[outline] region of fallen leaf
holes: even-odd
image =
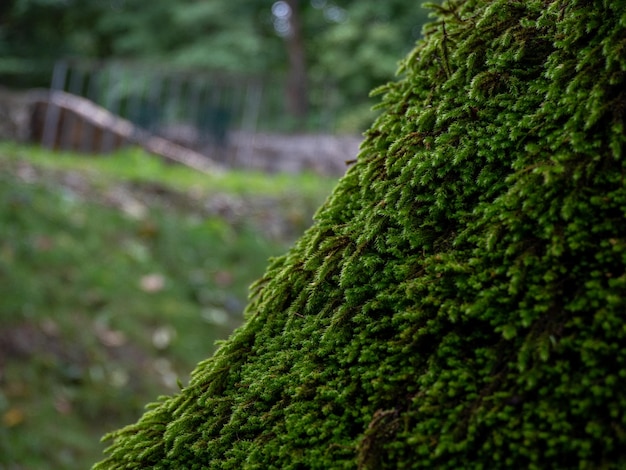
[[[219,287],[224,288],[230,287],[233,284],[234,278],[233,274],[229,271],[225,270],[221,270],[214,273],[213,277],[215,282]]]
[[[169,346],[176,335],[175,329],[169,326],[163,326],[158,328],[153,332],[152,337],[152,342],[155,348],[161,350],[165,349]]]
[[[57,397],[57,398],[54,403],[54,406],[57,412],[61,414],[66,415],[72,412],[72,405],[70,401],[65,397]]]
[[[165,283],[165,278],[163,275],[156,273],[143,276],[140,281],[140,286],[143,291],[150,293],[155,293],[160,291],[164,289]]]
[[[25,419],[25,414],[21,409],[17,408],[11,408],[3,414],[3,418],[2,420],[4,425],[9,428],[14,427],[22,423]]]
[[[95,330],[96,336],[104,346],[111,347],[119,347],[125,344],[127,341],[126,335],[121,331],[109,329],[108,327],[98,324],[97,323]]]
[[[51,237],[43,235],[39,235],[34,241],[34,246],[36,250],[44,252],[52,250],[54,247],[54,241]]]

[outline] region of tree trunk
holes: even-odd
[[[306,60],[302,27],[300,12],[299,0],[287,0],[291,13],[289,20],[290,28],[289,32],[285,37],[289,61],[289,70],[287,88],[287,100],[288,112],[297,119],[299,125],[303,125],[308,112],[308,97],[307,74]]]

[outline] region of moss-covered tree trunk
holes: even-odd
[[[383,88],[382,115],[368,131],[360,156],[317,215],[315,224],[285,256],[275,260],[254,288],[246,323],[209,359],[197,366],[189,386],[152,406],[138,423],[113,433],[107,458],[95,468],[231,469],[428,468],[626,468],[626,134],[626,1],[572,0],[469,0],[447,2],[417,48],[403,63],[402,79]]]

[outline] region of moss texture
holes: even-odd
[[[403,63],[401,79],[381,89],[383,113],[368,132],[357,161],[316,216],[316,223],[285,256],[272,261],[264,278],[254,286],[245,324],[209,359],[197,366],[188,388],[151,406],[139,422],[112,434],[108,456],[94,468],[230,469],[539,468],[626,468],[626,134],[626,1],[469,0],[444,3],[424,39]]]

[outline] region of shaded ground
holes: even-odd
[[[169,184],[173,170],[188,172],[185,168],[165,166],[150,177],[122,178],[104,174],[102,165],[116,160],[46,154],[33,158],[36,149],[4,147],[0,155],[0,469],[85,469],[99,458],[103,446],[98,442],[103,433],[137,419],[145,404],[161,394],[175,392],[198,361],[209,356],[217,339],[224,338],[241,320],[249,284],[263,273],[268,257],[281,254],[311,222],[312,211],[326,198],[326,189],[307,194],[302,184],[301,193],[268,191],[273,182],[247,184],[244,175],[232,185],[246,190],[227,190],[226,182],[214,187],[189,172],[189,186]],[[328,187],[328,182],[308,177],[309,188]],[[141,156],[137,172],[155,160]],[[76,164],[77,169],[61,167],[61,159],[66,166]],[[127,154],[119,159],[132,165]]]
[[[0,167],[4,171],[12,172],[16,177],[27,183],[34,183],[60,187],[68,193],[86,200],[118,209],[131,216],[142,218],[150,207],[159,207],[166,210],[174,210],[181,214],[195,215],[201,217],[220,217],[233,226],[238,226],[244,223],[253,225],[259,229],[264,236],[281,241],[294,239],[310,223],[311,207],[289,207],[289,199],[286,195],[273,197],[261,194],[253,195],[242,195],[225,192],[185,191],[181,191],[155,181],[118,181],[108,185],[100,184],[81,171],[54,170],[36,166],[26,161],[12,162],[0,162]]]

